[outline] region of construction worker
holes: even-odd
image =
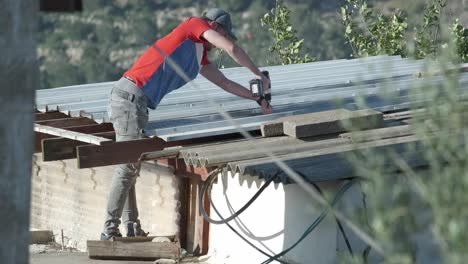
[[[236,62],[250,70],[257,79],[261,79],[265,87],[269,87],[269,81],[252,61],[242,48],[235,44],[236,36],[233,34],[230,13],[218,8],[213,8],[205,12],[201,18],[195,17],[190,17],[179,25],[169,34],[158,40],[139,57],[134,64],[115,84],[110,96],[108,111],[110,119],[113,124],[117,141],[125,141],[138,139],[144,137],[143,132],[148,120],[148,108],[155,109],[164,96],[170,92],[186,84],[186,78],[181,77],[168,62],[167,56],[181,68],[189,79],[194,80],[199,72],[207,79],[226,91],[233,94],[256,102],[260,105],[262,113],[267,114],[272,113],[272,108],[264,98],[254,97],[249,90],[237,83],[226,78],[221,71],[208,60],[207,52],[216,47],[221,49],[232,57]],[[101,240],[108,240],[114,237],[122,236],[119,230],[121,216],[127,231],[127,236],[147,236],[140,226],[135,194],[135,185],[136,177],[139,171],[139,164],[125,164],[118,167],[113,177],[108,200],[104,229],[101,235]]]

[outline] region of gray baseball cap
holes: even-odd
[[[210,8],[204,15],[204,17],[211,20],[216,22],[221,25],[228,34],[233,40],[237,40],[237,38],[232,31],[232,25],[230,15],[231,14],[219,8]]]

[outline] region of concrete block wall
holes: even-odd
[[[104,222],[104,216],[111,179],[116,166],[99,167],[90,169],[77,169],[76,160],[70,160],[47,162],[42,162],[42,154],[35,154],[33,158],[33,165],[31,193],[31,228],[46,229],[53,231],[57,242],[61,243],[61,230],[63,230],[65,245],[84,251],[86,250],[86,240],[95,240],[99,238]],[[174,176],[171,169],[152,163],[144,163],[136,184],[136,193],[140,218],[143,229],[153,235],[175,235],[178,231],[179,206],[178,197],[178,189],[179,179]],[[125,232],[123,225],[120,232]]]

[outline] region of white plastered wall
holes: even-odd
[[[294,243],[320,214],[322,209],[314,199],[296,184],[271,184],[253,204],[236,220],[230,222],[235,229],[262,250],[272,255],[282,251]],[[346,253],[347,249],[334,217],[329,214],[314,231],[286,255],[288,263],[338,263],[338,252]],[[268,258],[254,249],[244,242],[225,225],[218,225],[210,224],[210,249],[211,263],[260,263]],[[225,218],[232,214],[228,204],[235,210],[239,209],[258,191],[259,185],[265,183],[257,178],[247,177],[239,177],[236,173],[235,177],[223,176],[213,187],[212,195],[214,204]],[[348,214],[355,209],[363,206],[363,196],[359,184],[353,186],[345,193],[339,206],[346,209]],[[345,229],[355,251],[362,252],[365,247],[349,230]],[[344,182],[318,183],[322,190],[336,192]],[[210,210],[213,218],[218,219],[213,209]]]

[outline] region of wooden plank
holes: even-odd
[[[103,132],[115,131],[113,129],[113,125],[110,123],[102,123],[100,124],[90,124],[75,126],[64,127],[64,129],[72,131],[84,133],[89,134]]]
[[[56,119],[60,119],[69,117],[69,116],[61,112],[55,111],[51,112],[37,113],[34,114],[35,120],[36,121],[42,121]]]
[[[180,217],[178,222],[179,230],[179,234],[178,234],[180,242],[182,248],[187,249],[187,232],[189,217],[189,207],[190,209],[189,202],[190,192],[189,188],[190,184],[188,178],[181,178],[178,187],[179,192],[178,201],[180,205],[179,209],[179,213]]]
[[[374,141],[384,139],[393,138],[412,135],[413,134],[411,130],[409,125],[403,125],[399,126],[384,128],[374,129],[365,131],[349,132],[338,135],[342,138],[346,138],[350,139],[354,142],[363,142]]]
[[[162,258],[178,260],[180,257],[180,247],[176,243],[162,242],[136,242],[114,241],[87,240],[87,250],[90,258],[95,259],[104,259],[127,260],[154,260]]]
[[[113,125],[110,123],[102,123],[100,124],[94,124],[77,126],[65,127],[62,129],[84,133],[90,134],[91,133],[105,132],[109,131],[113,131]],[[47,134],[43,133],[35,132],[35,153],[43,152],[42,151],[42,147],[41,143],[43,139],[58,138],[57,136]]]
[[[171,147],[193,145],[208,143],[213,143],[219,141],[235,140],[241,138],[241,134],[231,134],[229,135],[221,135],[187,140],[183,140],[167,142],[159,138],[143,139],[132,141],[134,143],[129,143],[117,142],[120,144],[112,143],[112,146],[102,147],[97,148],[92,146],[81,146],[77,147],[78,150],[77,155],[79,168],[88,168],[93,167],[127,163],[131,163],[139,161],[142,154],[148,152],[162,151],[165,148]],[[128,147],[137,149],[127,149]],[[100,153],[94,153],[95,150]],[[108,154],[104,153],[109,150]],[[161,156],[159,159],[163,159]],[[184,171],[187,171],[184,167]]]
[[[99,146],[93,145],[77,146],[77,156],[78,168],[86,168],[129,163],[134,163],[138,161],[142,153],[161,150],[165,147],[165,141],[159,138],[155,137],[153,138],[141,139],[129,141],[115,142]]]
[[[201,226],[202,230],[198,231],[201,233],[200,241],[201,245],[201,250],[200,255],[206,255],[208,254],[209,246],[209,241],[210,223],[204,219],[204,217],[198,211],[198,216],[201,222],[202,222]],[[210,210],[211,206],[208,197],[208,195],[209,194],[205,193],[203,206],[208,215],[210,215]],[[201,187],[201,182],[200,185]]]
[[[74,118],[64,118],[51,120],[39,121],[35,123],[38,124],[52,127],[61,128],[73,126],[87,125],[90,124],[95,124],[97,123],[93,120],[85,117],[78,117]]]
[[[46,244],[53,241],[54,239],[54,235],[52,231],[48,230],[31,230],[30,233],[30,244]]]
[[[42,140],[42,155],[43,161],[50,161],[70,159],[76,158],[76,147],[78,146],[87,145],[87,143],[66,138],[52,138],[50,139],[46,139]],[[112,132],[107,132],[93,133],[92,135],[109,139],[110,140],[115,140],[115,132],[111,131]]]
[[[206,255],[208,252],[209,230],[209,224],[203,217],[200,213],[199,203],[201,187],[202,183],[199,178],[190,178],[191,192],[191,200],[190,202],[192,206],[190,206],[190,221],[188,226],[191,230],[187,233],[192,237],[188,237],[189,244],[187,250],[188,252],[198,256],[202,255]],[[203,207],[207,212],[209,214],[210,207],[208,199],[206,194],[205,194]]]
[[[107,138],[97,136],[83,133],[79,132],[71,131],[65,129],[57,128],[52,127],[38,124],[34,124],[34,130],[37,132],[45,133],[61,137],[84,142],[96,145],[100,145],[105,144],[111,142],[111,140]]]
[[[138,236],[136,237],[114,237],[113,236],[112,241],[132,242],[151,242],[155,240],[161,240],[161,237],[163,240],[167,240],[169,242],[174,242],[175,240],[175,236],[148,236],[146,237]]]

